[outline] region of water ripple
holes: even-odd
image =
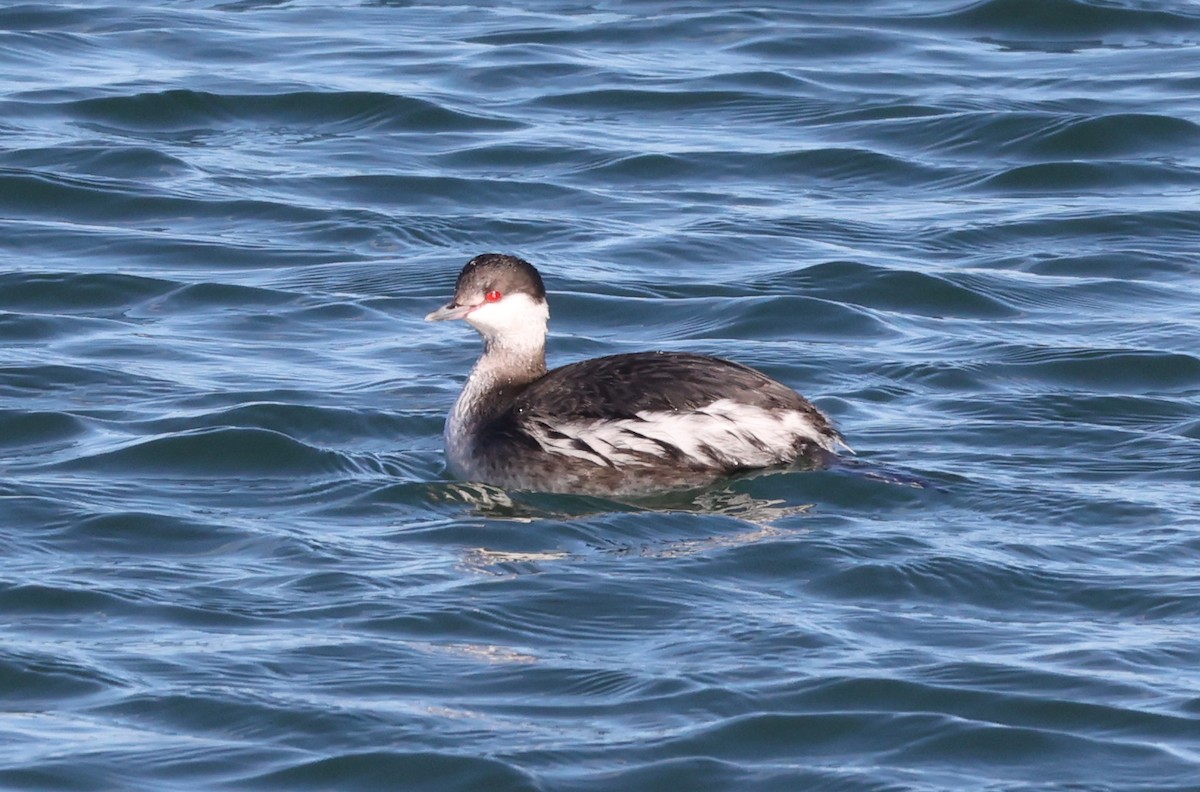
[[[1200,327],[1196,319],[1200,110],[1193,58],[1200,17],[1191,5],[1012,0],[726,7],[707,2],[483,7],[385,2],[315,4],[248,1],[155,6],[28,3],[0,8],[0,391],[0,609],[8,615],[0,661],[0,784],[17,788],[660,789],[1193,789],[1200,765],[1196,563],[1200,558]],[[745,476],[705,490],[627,501],[515,492],[450,479],[442,457],[442,422],[480,346],[470,328],[421,321],[451,296],[457,270],[474,253],[518,252],[542,268],[550,292],[552,364],[618,351],[678,349],[730,356],[796,386],[833,417],[859,453],[828,469]]]

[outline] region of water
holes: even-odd
[[[1200,11],[1194,3],[993,0],[928,3],[777,3],[744,10],[715,2],[531,3],[497,10],[435,3],[113,2],[0,7],[0,785],[15,789],[834,790],[1200,790],[1200,309]],[[805,392],[833,416],[859,455],[846,469],[744,479],[695,495],[633,505],[564,496],[514,495],[445,478],[440,424],[479,348],[467,327],[424,325],[472,254],[518,252],[542,268],[552,293],[552,361],[657,347],[720,354],[758,367]]]

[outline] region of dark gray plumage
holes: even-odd
[[[703,485],[733,472],[803,462],[820,463],[846,444],[823,413],[790,388],[747,366],[704,355],[656,352],[615,355],[571,364],[546,373],[544,348],[548,314],[542,278],[530,264],[513,256],[486,254],[472,259],[459,275],[453,302],[426,318],[433,320],[466,318],[484,337],[485,349],[446,423],[447,456],[451,469],[460,476],[516,489],[621,494]]]

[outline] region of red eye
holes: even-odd
[[[486,293],[485,298],[488,302],[495,302],[500,300],[502,296],[501,291],[493,290]]]

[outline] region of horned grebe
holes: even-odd
[[[654,352],[612,355],[571,364],[546,372],[545,345],[549,315],[544,284],[537,270],[526,261],[511,255],[483,254],[468,262],[458,277],[453,302],[427,315],[426,321],[465,319],[482,335],[485,347],[445,423],[446,453],[450,469],[457,477],[519,490],[605,494],[630,494],[705,485],[731,473],[804,461],[821,463],[846,442],[822,412],[793,390],[751,368],[718,358],[695,354]]]

